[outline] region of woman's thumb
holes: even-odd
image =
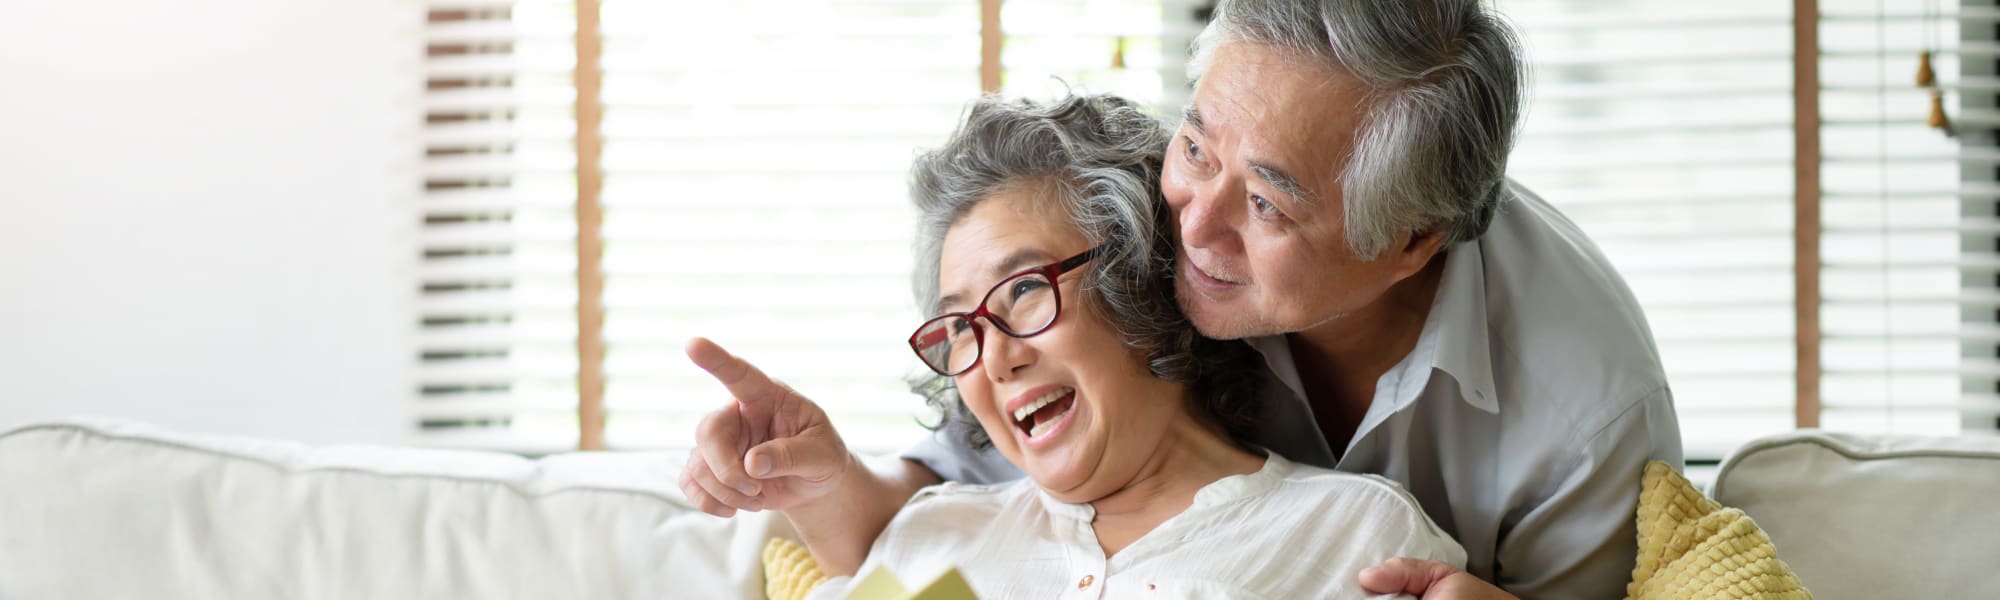
[[[745,470],[749,475],[762,479],[782,477],[799,477],[810,480],[822,480],[830,476],[839,463],[841,450],[837,446],[809,433],[805,435],[774,439],[753,447],[747,452],[744,464]]]

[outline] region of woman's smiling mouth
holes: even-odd
[[[1075,390],[1067,387],[1051,387],[1017,399],[1010,410],[1009,415],[1017,429],[1031,442],[1043,439],[1070,415],[1075,403]]]

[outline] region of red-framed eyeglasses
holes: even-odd
[[[1061,261],[1020,271],[1009,276],[991,288],[974,311],[947,313],[929,319],[910,336],[909,343],[921,360],[936,373],[949,377],[963,373],[978,364],[983,348],[983,328],[976,321],[982,317],[1003,333],[1016,338],[1025,338],[1040,334],[1054,325],[1061,311],[1060,291],[1057,281],[1060,276],[1092,260],[1103,247],[1098,246]]]

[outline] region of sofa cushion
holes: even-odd
[[[1741,508],[1766,530],[1782,557],[1821,600],[1978,596],[2000,588],[2000,571],[1993,563],[2000,554],[2000,467],[2000,438],[1957,437],[1865,436],[1804,430],[1767,438],[1746,445],[1722,464],[1711,494],[1720,504]]]
[[[760,554],[767,538],[790,533],[768,514],[721,520],[690,509],[675,485],[681,459],[662,453],[574,453],[533,460],[497,453],[361,446],[311,447],[294,443],[180,433],[133,423],[87,419],[29,425],[0,435],[0,598],[721,598],[761,596]]]

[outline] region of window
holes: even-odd
[[[604,4],[606,369],[607,442],[614,446],[691,445],[696,420],[729,399],[722,387],[684,358],[683,345],[690,336],[708,336],[807,394],[827,410],[851,445],[877,451],[903,447],[925,433],[914,422],[925,411],[901,378],[921,368],[903,341],[920,320],[910,289],[912,214],[904,177],[916,149],[942,143],[966,102],[980,91],[979,4],[950,0],[862,2],[607,0]]]
[[[611,447],[687,446],[698,418],[727,400],[724,390],[687,361],[681,349],[690,336],[708,336],[822,403],[853,447],[870,452],[899,448],[926,434],[916,421],[930,415],[903,380],[921,368],[903,339],[920,320],[912,300],[910,242],[915,226],[904,183],[915,149],[940,144],[982,86],[982,4],[957,0],[857,0],[714,2],[683,0],[602,0],[601,7],[603,318],[606,440]],[[572,446],[578,429],[575,98],[575,12],[568,2],[433,2],[428,28],[429,124],[418,422],[423,443],[547,452]],[[1010,94],[1047,96],[1065,81],[1079,90],[1115,91],[1149,103],[1162,99],[1163,80],[1178,80],[1182,60],[1161,57],[1162,4],[1124,0],[1020,0],[1004,4],[1002,65]]]
[[[1957,140],[1928,125],[1929,91],[1916,85],[1919,52],[1927,47],[1941,50],[1932,67],[1947,90],[1963,82],[1959,40],[1957,16],[1991,33],[1992,8],[1955,15],[1934,1],[1825,0],[1820,3],[1821,215],[1821,424],[1830,429],[1897,433],[1954,434],[1977,413],[1960,403],[1967,391],[1992,393],[1995,376],[1993,318],[1995,229],[1992,192],[1963,177],[1992,177],[1991,134],[1975,119],[1961,121]],[[1960,154],[1960,140],[1972,149]],[[1982,429],[1994,430],[1990,417]]]
[[[1509,173],[1562,210],[1590,236],[1617,267],[1643,305],[1674,392],[1688,456],[1716,457],[1755,436],[1793,428],[1794,370],[1791,2],[1706,0],[1670,3],[1630,1],[1507,0],[1499,6],[1517,24],[1530,59],[1532,95]]]
[[[913,422],[928,415],[902,381],[919,368],[901,341],[918,319],[909,294],[911,216],[903,178],[914,149],[938,144],[979,89],[1044,98],[1069,90],[1122,93],[1174,116],[1188,96],[1184,52],[1211,3],[1188,0],[752,0],[596,0],[602,85],[587,85],[601,112],[597,146],[577,142],[577,5],[565,1],[432,0],[428,24],[420,358],[414,417],[424,443],[549,451],[571,447],[576,438],[580,367],[602,375],[610,446],[685,446],[699,417],[727,399],[722,389],[684,359],[686,338],[708,335],[821,402],[857,449],[887,451],[924,434]],[[1867,0],[1825,0],[1818,15],[1819,220],[1797,220],[1796,156],[1793,81],[1793,1],[1499,0],[1528,50],[1534,85],[1511,175],[1560,207],[1597,241],[1645,306],[1673,386],[1691,460],[1715,460],[1750,438],[1793,428],[1801,410],[1836,429],[1937,433],[1995,429],[2000,409],[2000,273],[1995,99],[1994,8]],[[601,239],[603,361],[578,356],[578,291],[579,163],[599,164]],[[1910,85],[1918,49],[1931,47],[1957,138],[1925,126],[1928,92]],[[1817,235],[1820,265],[1795,265],[1795,234]],[[1801,409],[1800,374],[1820,390]]]
[[[1689,459],[1714,460],[1753,437],[1794,427],[1799,338],[1794,253],[1794,164],[1793,138],[1792,3],[1707,1],[1671,3],[1506,0],[1501,7],[1520,23],[1535,66],[1535,96],[1515,161],[1514,175],[1556,203],[1596,239],[1644,303],[1675,393]],[[1817,361],[1804,371],[1818,382],[1817,417],[1827,429],[1948,435],[1993,409],[1991,314],[1960,316],[1960,306],[1988,306],[1993,287],[1991,197],[1980,198],[1980,185],[1960,186],[1957,144],[1925,124],[1927,92],[1913,85],[1918,50],[1928,43],[1942,51],[1935,67],[1951,90],[1958,74],[1955,15],[1929,4],[1840,0],[1819,4],[1819,180],[1816,286]],[[1992,25],[1986,9],[1961,16]],[[1962,140],[1982,137],[1961,126]]]
[[[420,441],[440,445],[552,450],[570,445],[576,430],[576,388],[575,171],[573,103],[574,15],[564,2],[433,2],[424,31],[426,73],[422,214],[418,344],[419,359],[413,415]]]

